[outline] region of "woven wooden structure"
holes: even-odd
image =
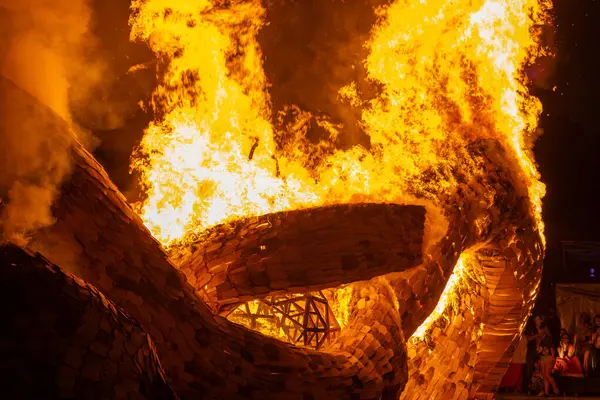
[[[339,333],[340,328],[333,314],[325,297],[322,292],[312,292],[304,294],[295,294],[272,296],[261,299],[252,304],[248,302],[244,303],[227,315],[229,319],[235,322],[241,322],[245,327],[263,332],[259,321],[263,319],[266,332],[276,330],[272,335],[286,340],[290,343],[308,347],[318,350],[325,344],[329,344],[334,337]]]
[[[6,328],[1,336],[0,346],[2,373],[2,397],[15,399],[86,398],[143,398],[161,400],[178,399],[167,382],[151,338],[136,322],[132,320],[94,287],[52,265],[42,257],[13,246],[2,246],[0,250],[2,265],[0,269],[0,310]]]
[[[389,204],[339,205],[249,218],[214,228],[167,256],[92,156],[76,143],[72,147],[73,170],[53,208],[56,224],[37,232],[25,250],[4,243],[1,250],[12,257],[0,257],[0,269],[6,273],[16,266],[66,289],[73,275],[110,301],[98,301],[89,327],[100,322],[102,313],[125,314],[136,321],[134,329],[149,341],[143,353],[128,352],[146,367],[122,372],[131,386],[156,384],[179,398],[361,399],[396,398],[405,390],[405,398],[483,398],[493,391],[509,361],[521,327],[534,300],[544,251],[534,224],[526,188],[508,167],[514,162],[494,140],[473,143],[469,151],[485,165],[485,174],[464,180],[434,208],[447,222],[446,233],[439,239],[427,237],[425,226],[434,222],[433,215],[422,206]],[[236,325],[219,316],[248,301],[292,293],[306,293],[334,287],[349,283],[353,289],[348,324],[330,344],[323,345],[319,351],[292,346]],[[431,327],[429,342],[406,342],[434,309],[458,259],[465,250],[479,261],[463,284],[460,304],[447,315],[446,323]],[[110,355],[86,358],[66,385],[55,375],[44,375],[28,364],[14,376],[12,388],[25,391],[27,384],[16,378],[44,379],[55,388],[55,398],[68,396],[76,385],[91,384],[84,371],[98,369],[100,377],[110,376]],[[5,79],[0,79],[0,89],[14,101],[28,104],[31,120],[55,121],[44,129],[68,129],[52,112]],[[10,319],[12,325],[0,331],[1,350],[16,343],[31,344],[32,336],[8,336],[16,322]],[[69,333],[78,346],[91,350],[96,338],[86,339],[78,330]],[[29,279],[26,275],[11,274],[11,285],[20,285],[25,293]],[[81,318],[55,308],[61,321],[77,321]],[[12,359],[0,354],[0,369],[12,369]],[[57,290],[38,293],[47,302],[58,296]],[[66,353],[54,353],[53,363],[63,363]],[[152,353],[150,342],[156,351],[147,364],[139,360]],[[99,392],[89,391],[89,398],[107,398]],[[0,112],[10,112],[11,104],[2,103]],[[151,398],[149,392],[137,391],[138,398]],[[1,292],[2,302],[10,301],[9,294]],[[485,197],[493,187],[494,199]],[[110,328],[109,336],[122,329]],[[51,275],[35,271],[52,270]]]
[[[317,292],[299,296],[272,296],[264,301],[276,312],[281,314],[280,325],[291,343],[300,344],[319,350],[325,343],[329,343],[333,337],[339,330],[339,326],[332,313],[325,297],[321,292]]]

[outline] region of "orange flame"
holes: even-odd
[[[405,201],[416,197],[434,199],[453,190],[456,183],[451,171],[454,167],[476,176],[480,168],[464,148],[476,138],[496,138],[517,155],[520,164],[514,168],[527,184],[541,233],[541,200],[544,190],[532,156],[528,137],[536,130],[541,106],[537,99],[528,94],[523,68],[542,52],[532,28],[544,22],[547,0],[443,0],[397,1],[378,10],[379,20],[366,44],[370,51],[365,63],[369,78],[383,89],[374,99],[362,100],[353,82],[342,88],[338,99],[362,107],[362,127],[371,140],[370,149],[357,146],[344,151],[335,149],[334,139],[345,128],[320,119],[330,136],[317,145],[307,143],[299,133],[285,149],[275,146],[277,132],[272,121],[267,81],[262,66],[262,55],[256,36],[264,22],[265,12],[259,0],[235,1],[226,10],[212,0],[136,0],[133,6],[131,38],[145,40],[166,67],[152,100],[158,117],[148,128],[131,166],[140,172],[147,197],[139,211],[148,228],[166,245],[181,241],[185,235],[239,217],[326,204],[359,201]],[[318,163],[308,163],[309,149],[320,155]],[[304,112],[297,112],[297,125],[301,127]]]
[[[415,331],[411,337],[411,339],[417,341],[422,340],[430,327],[435,322],[440,318],[444,316],[447,311],[447,307],[450,307],[453,301],[456,301],[456,288],[460,285],[465,273],[465,269],[468,268],[468,263],[474,261],[469,258],[468,253],[463,253],[457,263],[434,310],[428,317]]]

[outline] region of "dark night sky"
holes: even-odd
[[[600,240],[600,189],[600,126],[598,122],[600,111],[600,28],[600,0],[555,0],[556,37],[557,53],[553,82],[557,91],[541,91],[537,94],[541,98],[544,108],[541,124],[545,134],[537,141],[535,152],[543,180],[547,185],[547,193],[544,203],[544,219],[546,223],[548,246],[546,269],[547,276],[559,278],[560,250],[558,246],[561,240]]]
[[[548,83],[548,88],[536,88],[534,93],[541,98],[544,108],[541,124],[544,133],[536,144],[535,152],[543,180],[547,185],[547,195],[544,202],[544,216],[547,231],[548,249],[546,277],[559,278],[560,240],[600,240],[600,160],[600,77],[600,0],[554,0],[556,57]],[[132,190],[131,179],[127,174],[129,155],[149,117],[136,109],[135,104],[150,93],[153,83],[153,70],[135,76],[124,74],[131,65],[153,59],[146,46],[128,43],[128,2],[112,0],[94,0],[98,3],[96,33],[101,39],[101,56],[109,60],[113,74],[119,78],[114,81],[110,96],[119,100],[119,112],[125,117],[121,128],[111,129],[97,122],[89,123],[103,142],[95,152],[123,191]]]

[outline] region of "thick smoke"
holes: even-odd
[[[86,0],[0,0],[0,118],[0,234],[2,239],[24,244],[29,233],[53,222],[51,207],[59,192],[59,187],[71,170],[70,147],[78,138],[89,145],[91,137],[73,125],[69,110],[72,104],[82,100],[90,89],[99,82],[103,70],[98,63],[90,61],[94,42],[90,29],[91,11]],[[44,107],[21,92],[17,86],[37,99]]]

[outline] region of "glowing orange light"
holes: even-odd
[[[209,0],[137,0],[133,4],[132,37],[145,40],[167,66],[152,101],[161,116],[148,127],[138,152],[133,158],[133,168],[140,171],[147,198],[140,206],[141,216],[154,235],[167,245],[181,240],[186,234],[238,217],[325,204],[358,201],[404,201],[423,196],[432,198],[452,190],[455,183],[451,174],[423,174],[453,166],[476,175],[479,167],[463,148],[476,137],[495,137],[517,154],[522,177],[527,182],[538,225],[543,229],[540,213],[544,189],[524,138],[535,129],[541,108],[538,100],[528,94],[522,67],[540,53],[531,26],[541,21],[543,7],[538,0],[420,1],[397,1],[379,11],[380,19],[367,44],[370,50],[366,63],[370,79],[382,85],[381,95],[369,101],[362,101],[352,81],[340,91],[340,99],[362,107],[364,129],[373,144],[371,149],[356,147],[324,156],[316,166],[307,167],[305,145],[299,142],[288,151],[276,150],[266,78],[262,66],[262,54],[255,37],[264,22],[264,10],[258,0],[234,3],[226,10]],[[335,139],[335,132],[345,128],[324,122]]]
[[[301,129],[312,115],[291,104],[297,136],[283,147],[275,145],[278,135],[271,112],[267,81],[262,64],[263,57],[256,37],[264,22],[265,11],[259,0],[232,2],[227,10],[213,0],[134,0],[132,21],[132,38],[145,40],[166,66],[151,102],[159,117],[148,126],[139,149],[132,159],[132,168],[140,172],[147,197],[139,206],[139,212],[151,232],[166,246],[185,240],[186,235],[236,218],[319,205],[355,202],[410,202],[416,199],[429,199],[433,204],[443,195],[452,194],[458,185],[453,170],[475,177],[484,172],[481,164],[466,149],[475,139],[495,139],[515,155],[519,165],[511,166],[518,179],[526,184],[538,229],[543,240],[541,201],[545,191],[531,153],[529,136],[536,130],[541,107],[539,100],[529,94],[523,68],[543,52],[533,28],[544,23],[549,0],[423,0],[417,1],[397,0],[378,10],[379,18],[366,44],[370,52],[365,62],[369,79],[381,89],[376,98],[362,99],[355,82],[348,82],[338,93],[338,100],[362,109],[361,127],[370,138],[370,148],[356,146],[346,150],[335,150],[335,139],[346,127],[332,123],[326,116],[313,118],[328,134],[318,146],[307,141]],[[445,311],[467,265],[462,256],[434,313],[414,335],[421,337],[431,322]],[[338,290],[332,308],[342,327],[347,323],[351,289]]]

